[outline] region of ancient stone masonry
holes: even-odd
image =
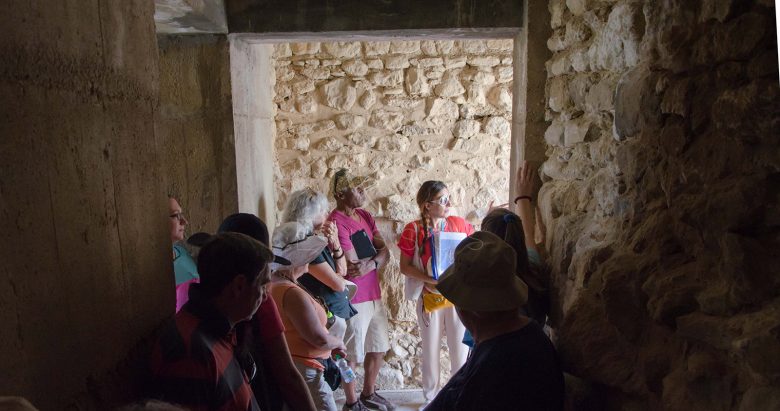
[[[397,237],[405,224],[419,217],[415,199],[416,192],[423,180],[440,179],[449,186],[456,213],[477,223],[491,201],[506,202],[508,190],[512,76],[512,40],[470,40],[466,41],[411,41],[304,43],[275,45],[276,84],[274,101],[276,105],[277,208],[281,210],[290,192],[308,186],[328,193],[328,182],[336,168],[347,167],[357,174],[371,177],[368,208],[376,217],[394,256],[383,273],[383,294],[390,311],[392,348],[387,357],[388,365],[379,375],[382,389],[416,386],[420,379],[418,354],[420,350],[413,304],[403,301],[403,278],[398,269]],[[444,358],[443,367],[448,370],[449,361]]]
[[[739,410],[780,409],[780,278],[778,274],[780,153],[780,100],[773,2],[758,0],[637,1],[550,0],[552,35],[547,44],[554,53],[547,65],[547,160],[541,168],[544,185],[539,194],[556,288],[555,321],[558,348],[566,368],[576,375],[608,386],[614,409],[651,410]]]

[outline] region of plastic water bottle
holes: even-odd
[[[354,372],[345,359],[339,355],[335,356],[337,366],[340,372],[342,379],[343,383],[350,383],[355,380],[356,377]]]

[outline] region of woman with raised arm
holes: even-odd
[[[443,308],[437,308],[430,304],[426,307],[424,300],[435,301],[438,294],[434,287],[437,283],[437,274],[444,271],[435,269],[435,245],[433,240],[437,233],[454,232],[470,235],[475,230],[468,222],[458,216],[448,216],[450,204],[450,195],[446,185],[440,181],[425,181],[418,191],[416,198],[420,213],[420,219],[409,223],[405,226],[398,243],[400,251],[400,271],[406,276],[405,291],[406,298],[417,302],[418,324],[422,341],[422,382],[424,397],[429,401],[433,399],[441,386],[439,365],[441,348],[440,342],[443,333],[447,334],[447,343],[450,355],[452,375],[465,363],[467,355],[467,347],[461,343],[465,328],[451,305]]]
[[[284,210],[283,222],[297,222],[306,226],[311,226],[315,232],[320,233],[327,239],[328,245],[314,260],[309,263],[308,272],[302,275],[298,280],[299,284],[316,296],[322,299],[333,316],[329,331],[331,335],[343,340],[346,329],[346,321],[357,313],[350,300],[356,289],[355,284],[344,279],[347,273],[347,265],[344,251],[341,247],[335,223],[327,220],[330,211],[328,201],[325,195],[314,190],[308,188],[294,192],[290,195]]]

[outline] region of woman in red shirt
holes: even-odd
[[[461,342],[465,329],[452,306],[436,310],[429,313],[424,310],[423,294],[439,293],[434,288],[438,282],[431,263],[431,240],[437,232],[457,232],[469,235],[473,233],[473,227],[462,218],[455,216],[448,216],[450,206],[449,191],[442,181],[427,181],[419,188],[416,199],[420,210],[420,219],[406,225],[399,239],[398,246],[401,252],[400,261],[400,271],[406,276],[405,295],[407,299],[417,301],[418,324],[422,341],[422,380],[423,392],[427,400],[432,400],[441,386],[439,364],[441,347],[439,343],[444,332],[447,336],[447,342],[451,364],[451,373],[454,374],[466,361],[468,348]],[[440,274],[444,270],[434,270]]]

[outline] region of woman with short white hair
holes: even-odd
[[[332,355],[339,355],[346,358],[343,340],[328,333],[327,307],[307,290],[301,287],[298,281],[302,275],[308,271],[310,262],[325,249],[327,241],[324,237],[312,233],[311,227],[294,222],[287,222],[275,229],[272,242],[274,253],[290,261],[290,265],[286,266],[275,264],[270,265],[273,271],[270,294],[278,309],[285,329],[284,333],[296,368],[301,373],[318,410],[335,411],[336,407],[332,389],[324,379],[325,361]]]
[[[291,194],[285,207],[283,217],[283,222],[297,222],[304,226],[312,228],[313,232],[320,233],[328,239],[328,245],[314,260],[310,262],[308,272],[302,275],[299,280],[299,284],[324,301],[333,316],[329,330],[330,334],[343,339],[346,329],[346,320],[358,313],[349,301],[355,290],[354,284],[342,278],[347,274],[346,259],[339,243],[338,232],[335,223],[327,220],[330,208],[326,196],[312,189],[307,188]]]

